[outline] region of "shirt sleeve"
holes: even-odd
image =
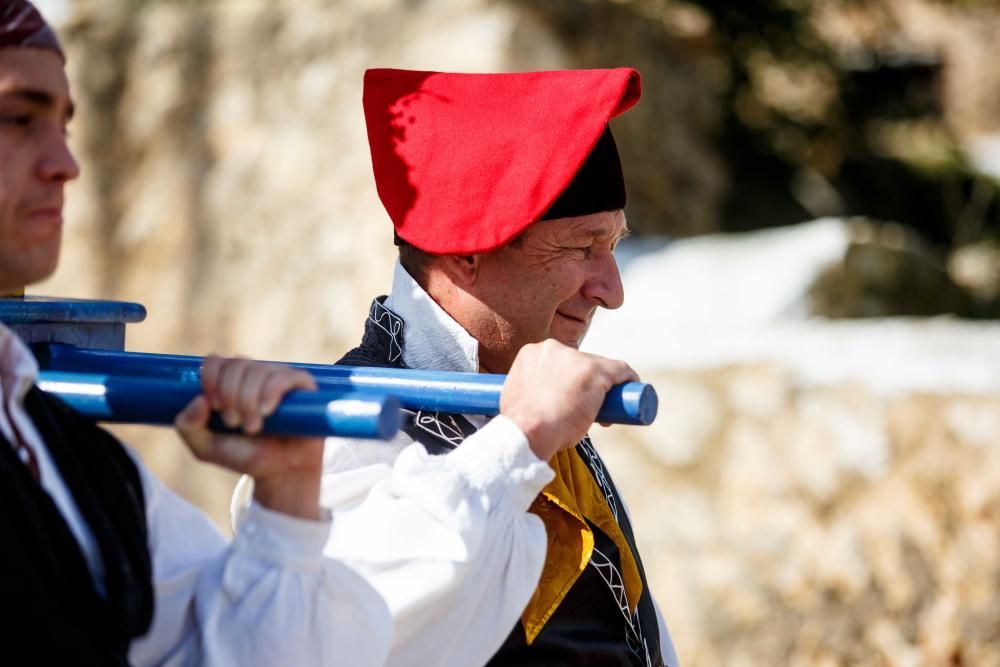
[[[129,661],[136,665],[291,665],[322,664],[383,665],[391,640],[391,616],[377,592],[351,569],[322,555],[329,534],[330,521],[306,521],[273,512],[255,504],[248,508],[241,531],[228,543],[203,513],[169,490],[137,460],[144,486],[156,598],[153,624],[147,634],[132,644]]]
[[[345,563],[372,585],[386,602],[394,620],[394,637],[387,665],[483,665],[498,649],[514,627],[536,587],[544,562],[547,541],[542,521],[526,511],[541,489],[555,476],[550,467],[533,454],[523,433],[513,422],[500,415],[464,441],[461,447],[443,456],[430,456],[419,443],[404,449],[391,467],[383,463],[331,474],[325,480],[324,496],[329,499],[336,518],[324,553]]]
[[[380,594],[393,618],[393,640],[386,664],[396,666],[462,666],[487,663],[517,623],[540,578],[546,551],[545,527],[539,518],[527,511],[534,498],[555,475],[549,465],[534,456],[522,431],[510,420],[499,415],[445,456],[430,456],[420,444],[408,444],[399,438],[387,444],[390,454],[353,449],[354,440],[332,439],[327,443],[326,463],[321,502],[333,512],[333,525],[324,553],[351,568]],[[241,532],[250,489],[243,483],[242,503],[234,503],[234,523]]]

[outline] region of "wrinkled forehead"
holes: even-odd
[[[56,53],[48,49],[30,48],[0,48],[0,95],[21,90],[31,90],[46,94],[55,101],[68,103],[70,96],[69,84],[62,61]]]
[[[580,239],[604,239],[615,241],[629,234],[626,217],[624,211],[620,209],[613,211],[601,212],[592,214],[539,221],[531,225],[526,231],[525,235],[531,234],[541,236]]]

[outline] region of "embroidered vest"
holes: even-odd
[[[616,543],[596,526],[588,522],[594,536],[594,547],[590,562],[529,645],[522,622],[517,623],[501,648],[488,664],[492,666],[517,665],[589,665],[663,667],[657,619],[630,523],[619,495],[589,437],[585,437],[574,450],[585,463],[608,503],[638,567],[643,589],[634,613],[630,610],[621,573],[621,557]],[[382,304],[384,296],[372,302],[361,345],[347,353],[337,364],[405,368],[402,358],[404,321]],[[443,454],[456,447],[477,429],[461,415],[404,410],[402,430],[412,439],[423,444],[431,454]]]
[[[112,436],[86,420],[57,399],[34,388],[26,396],[25,406],[99,547],[105,571],[105,595],[96,590],[80,546],[53,500],[23,465],[10,443],[0,436],[0,601],[0,633],[3,637],[0,662],[15,664],[127,665],[128,643],[148,630],[153,616],[152,568],[148,549],[144,499],[139,472],[127,452]]]

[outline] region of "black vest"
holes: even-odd
[[[615,542],[591,524],[596,547],[591,561],[531,645],[527,645],[523,625],[518,621],[504,644],[488,664],[492,666],[571,665],[630,667],[663,667],[658,625],[653,604],[631,526],[617,491],[589,439],[585,437],[576,447],[576,453],[583,459],[608,501],[635,559],[643,584],[643,591],[635,613],[629,611],[620,570],[620,557]],[[404,322],[397,315],[383,306],[384,296],[372,303],[361,345],[348,353],[337,363],[343,365],[405,368],[402,358]],[[404,411],[402,430],[414,440],[424,445],[431,454],[443,454],[458,445],[476,430],[462,415]]]
[[[32,476],[9,442],[0,436],[0,624],[0,662],[6,664],[87,665],[126,665],[129,642],[148,631],[153,615],[152,569],[148,548],[144,498],[139,473],[128,453],[111,435],[84,419],[59,400],[34,388],[26,396],[25,407],[99,547],[105,570],[105,595],[98,594],[79,545],[52,499]]]

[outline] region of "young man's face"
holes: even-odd
[[[61,60],[53,51],[31,48],[0,48],[0,292],[7,293],[43,279],[54,271],[58,260],[62,228],[63,191],[65,183],[77,177],[79,169],[66,143],[66,126],[73,112],[68,83]]]
[[[480,359],[490,372],[506,372],[522,345],[552,338],[576,348],[585,336],[597,307],[615,309],[622,305],[624,296],[618,268],[613,251],[619,240],[627,234],[626,220],[622,210],[539,222],[529,227],[517,242],[481,256],[475,297],[487,308],[475,327],[474,334],[480,342]]]

